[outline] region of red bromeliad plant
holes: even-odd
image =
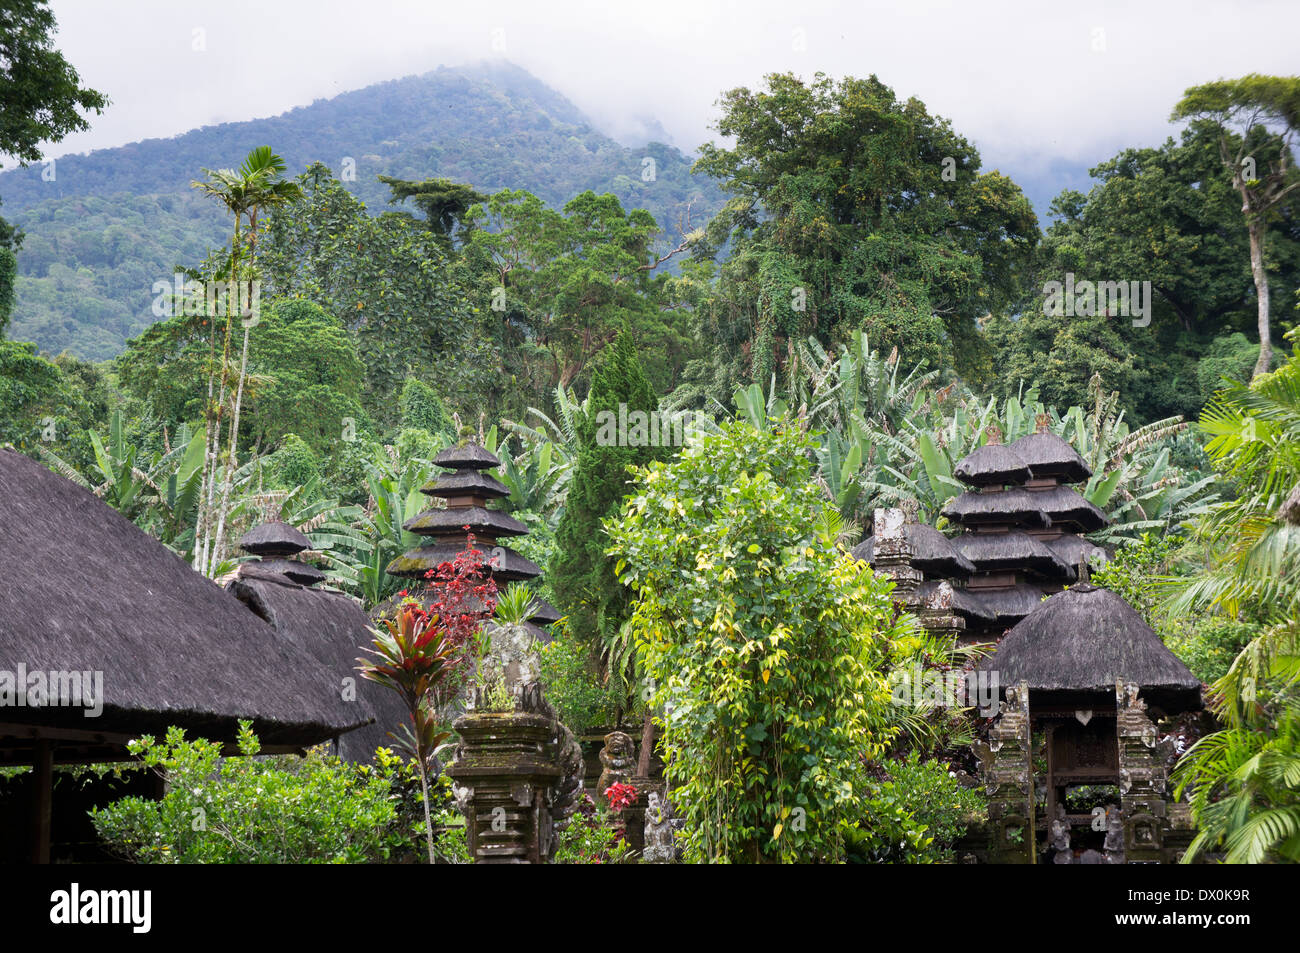
[[[401,697],[408,710],[410,724],[404,727],[404,738],[393,735],[398,747],[415,760],[421,783],[430,863],[435,862],[428,790],[428,780],[436,749],[450,734],[439,729],[438,706],[450,674],[456,670],[464,656],[455,655],[457,647],[447,629],[438,624],[438,620],[412,599],[406,599],[399,608],[395,619],[382,622],[386,631],[376,633],[370,653],[374,659],[357,659],[362,677],[393,689]]]
[[[428,787],[435,751],[450,733],[441,729],[438,709],[461,690],[467,667],[461,664],[472,651],[476,658],[481,649],[477,641],[484,622],[495,610],[497,587],[470,533],[465,551],[425,575],[430,580],[428,609],[404,591],[394,619],[382,621],[386,631],[376,631],[369,658],[357,659],[362,677],[393,689],[401,697],[411,719],[401,738],[391,734],[401,749],[415,760],[421,782],[430,863],[435,862]]]

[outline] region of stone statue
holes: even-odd
[[[1073,856],[1070,850],[1070,825],[1063,805],[1057,804],[1056,817],[1051,820],[1049,832],[1049,844],[1056,852],[1053,858],[1053,863],[1058,865],[1069,864],[1073,862]]]
[[[1111,864],[1125,864],[1125,854],[1123,821],[1120,807],[1110,807],[1107,813],[1107,829],[1103,844],[1107,862]]]
[[[612,731],[604,737],[604,746],[599,755],[602,767],[597,786],[598,791],[602,796],[609,787],[616,783],[627,784],[635,772],[636,766],[635,744],[629,735],[620,731]]]
[[[674,825],[663,799],[658,791],[652,790],[647,795],[647,807],[645,816],[644,843],[642,851],[642,862],[657,864],[670,863],[675,860]]]

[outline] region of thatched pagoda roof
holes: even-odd
[[[967,491],[954,498],[942,511],[942,515],[955,522],[963,524],[999,524],[1044,527],[1050,526],[1050,517],[1043,511],[1043,503],[1049,502],[1043,495],[1035,494],[1021,487],[1012,487],[1001,490]]]
[[[1051,521],[1051,525],[1074,525],[1084,532],[1090,532],[1103,528],[1109,521],[1105,513],[1071,487],[1063,486],[1055,486],[1049,488],[1028,490],[1032,498]]]
[[[1020,569],[1030,570],[1050,579],[1074,580],[1075,570],[1042,542],[1025,533],[1015,531],[1002,533],[968,533],[954,539],[955,548],[980,571],[987,572]]]
[[[445,449],[435,456],[432,462],[438,466],[450,469],[491,469],[501,465],[499,458],[479,444],[470,442],[460,445],[454,445]]]
[[[1003,687],[1026,680],[1031,691],[1113,693],[1118,680],[1138,683],[1144,697],[1169,714],[1201,707],[1201,683],[1118,594],[1087,584],[1082,584],[1053,595],[1011,629],[981,668],[998,671]]]
[[[427,572],[436,568],[443,563],[453,562],[458,555],[466,549],[463,541],[456,543],[433,543],[415,548],[391,561],[385,570],[391,575],[423,580]],[[509,582],[534,578],[541,575],[542,571],[537,565],[506,546],[496,546],[487,557],[493,578],[499,582]]]
[[[509,489],[493,476],[474,470],[462,470],[457,472],[441,476],[422,487],[421,492],[427,495],[442,498],[472,495],[491,498],[504,498],[510,495]]]
[[[979,603],[993,618],[995,625],[1006,627],[1017,623],[1035,610],[1043,599],[1044,593],[1039,587],[1022,583],[1006,589],[966,589],[968,596]]]
[[[912,550],[911,564],[925,574],[940,577],[967,577],[975,571],[975,567],[954,548],[951,541],[936,529],[925,524],[910,521],[903,524],[903,528]],[[865,539],[850,551],[853,556],[874,566],[874,546],[876,537],[874,535]]]
[[[1066,483],[1082,482],[1088,480],[1092,474],[1091,469],[1071,444],[1050,431],[1041,430],[1014,441],[1008,448],[1027,464],[1034,477],[1054,477]]]
[[[289,556],[312,548],[312,542],[307,536],[288,523],[278,520],[274,520],[256,526],[248,531],[239,541],[239,547],[251,554],[262,556]]]
[[[296,648],[319,663],[329,673],[330,687],[341,709],[365,708],[374,715],[376,722],[345,734],[339,740],[339,755],[353,761],[370,761],[379,746],[394,744],[387,732],[399,733],[409,719],[404,706],[394,691],[360,677],[357,660],[365,655],[373,639],[368,618],[358,605],[342,594],[300,586],[284,578],[241,575],[229,585],[229,591]],[[354,702],[343,701],[344,686],[354,688]]]
[[[561,616],[559,610],[546,600],[536,596],[530,606],[528,621],[542,625],[550,625],[560,620]],[[547,641],[551,638],[548,634]]]
[[[341,708],[332,675],[225,591],[86,490],[12,450],[0,449],[0,665],[9,668],[21,662],[28,670],[103,672],[104,711],[98,718],[86,718],[80,708],[10,707],[0,711],[0,721],[63,729],[134,735],[150,732],[160,735],[172,724],[217,741],[233,740],[239,719],[251,719],[265,747],[304,746],[320,742],[367,722],[374,713],[364,704]]]
[[[314,585],[327,579],[325,573],[313,565],[290,559],[261,559],[240,564],[239,571],[243,577],[286,577],[293,582],[304,585]]]
[[[1077,570],[1081,562],[1098,560],[1104,563],[1107,559],[1106,551],[1080,536],[1067,532],[1054,539],[1043,540],[1044,545],[1051,549],[1066,563]]]
[[[504,536],[520,536],[529,534],[527,526],[508,514],[478,506],[427,510],[407,520],[403,528],[416,534],[430,536],[456,534],[472,532],[479,536],[499,537]]]
[[[1029,467],[1012,449],[999,443],[990,442],[981,446],[962,459],[955,467],[953,473],[961,481],[974,486],[986,486],[1022,483],[1032,476]]]

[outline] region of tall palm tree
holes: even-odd
[[[226,271],[232,292],[227,302],[220,375],[215,404],[212,400],[214,388],[210,363],[209,380],[209,407],[204,419],[208,429],[200,519],[196,528],[195,566],[210,575],[222,558],[223,538],[229,507],[233,471],[236,466],[239,418],[246,375],[249,334],[257,319],[245,317],[242,352],[222,476],[220,504],[214,507],[222,419],[229,386],[229,352],[233,319],[241,286],[241,260],[246,245],[249,264],[254,266],[260,213],[302,197],[298,185],[283,179],[286,162],[267,145],[252,149],[238,169],[203,170],[208,179],[192,183],[195,188],[221,202],[234,217],[231,252]],[[210,340],[210,360],[215,359],[215,325]],[[246,301],[251,304],[254,298],[251,280]]]

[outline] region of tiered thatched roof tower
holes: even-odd
[[[245,551],[259,557],[258,561],[241,565],[241,570],[250,575],[281,574],[296,583],[309,586],[325,580],[325,574],[316,567],[293,558],[312,547],[310,539],[290,524],[276,520],[254,527],[239,540],[239,547]]]
[[[953,546],[952,541],[933,527],[917,522],[914,505],[902,507],[904,518],[902,532],[910,549],[907,560],[921,577],[907,597],[909,603],[918,606],[926,605],[938,596],[940,587],[945,580],[965,580],[976,572],[975,566]],[[978,598],[972,596],[959,584],[951,587],[951,611],[963,619],[968,629],[986,626],[994,622],[994,616]],[[888,559],[879,559],[876,550],[878,537],[872,534],[852,550],[853,556],[870,564],[873,569],[884,569]]]
[[[424,581],[427,573],[443,563],[452,561],[465,549],[469,533],[474,535],[476,548],[483,552],[494,579],[502,590],[511,583],[540,577],[542,569],[500,541],[505,538],[527,535],[528,529],[523,523],[508,514],[489,508],[490,501],[510,496],[507,487],[486,471],[500,466],[500,460],[484,447],[472,442],[447,448],[434,458],[434,464],[452,471],[439,477],[421,489],[428,497],[445,499],[445,508],[431,508],[406,521],[404,529],[427,538],[425,542],[392,561],[386,569],[390,575]],[[535,625],[546,626],[560,619],[558,611],[543,599],[536,599],[529,621]]]
[[[964,534],[951,540],[953,547],[974,566],[975,571],[966,582],[966,595],[983,607],[992,618],[981,625],[968,624],[967,637],[979,641],[994,640],[1034,610],[1045,595],[1058,591],[1078,578],[1078,565],[1098,549],[1076,534],[1100,529],[1107,521],[1105,514],[1065,483],[1086,480],[1092,472],[1069,444],[1048,431],[1048,416],[1039,414],[1037,432],[1004,447],[997,427],[990,428],[988,442],[964,458],[955,469],[955,475],[972,488],[949,503],[942,514],[965,529]]]

